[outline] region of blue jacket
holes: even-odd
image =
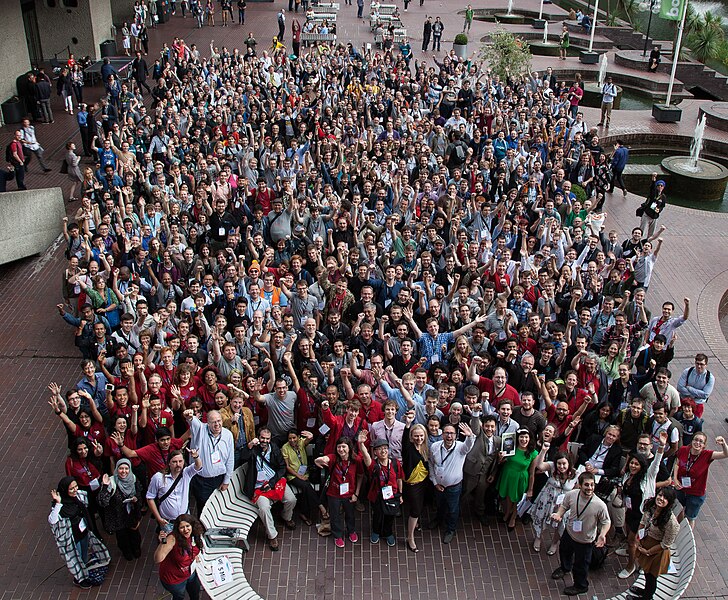
[[[616,149],[612,157],[611,165],[614,170],[623,171],[628,161],[629,154],[629,150],[625,146],[621,146]]]

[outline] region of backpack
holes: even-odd
[[[601,569],[604,565],[608,554],[607,546],[599,547],[593,546],[592,551],[591,560],[589,566],[589,570],[592,571]]]
[[[11,149],[11,144],[6,145],[5,154],[5,161],[9,163],[13,162],[12,150]]]
[[[464,162],[466,157],[464,148],[463,147],[462,143],[457,143],[454,148],[455,157],[456,157],[458,161],[463,162]]]

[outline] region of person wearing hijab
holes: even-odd
[[[131,561],[141,556],[141,536],[139,530],[141,518],[141,510],[144,496],[142,486],[132,471],[131,461],[125,457],[116,462],[113,476],[103,475],[101,488],[98,495],[98,501],[102,509],[103,522],[106,530],[116,534],[118,547],[126,560]]]
[[[73,578],[74,585],[86,590],[104,581],[100,574],[104,572],[111,559],[108,549],[94,534],[90,528],[90,516],[88,510],[88,498],[86,492],[80,490],[76,481],[72,476],[65,476],[59,483],[56,489],[51,489],[52,505],[48,520],[60,552]]]

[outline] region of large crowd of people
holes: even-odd
[[[77,385],[65,390],[52,382],[50,406],[68,435],[68,455],[49,521],[77,586],[101,583],[111,557],[104,541],[112,532],[126,561],[141,556],[140,519],[148,511],[158,524],[160,579],[173,598],[198,597],[200,580],[190,567],[202,546],[200,515],[214,489],[226,490],[236,469],[244,469],[244,493],[257,505],[270,550],[280,550],[279,527],[315,526],[339,548],[362,542],[395,545],[399,517],[406,516],[404,545],[417,554],[422,529],[440,529],[444,545],[458,537],[461,519],[477,519],[489,527],[533,529],[532,550],[561,558],[552,578],[574,577],[563,592],[573,596],[589,589],[588,566],[623,538],[624,580],[643,568],[647,587],[629,589],[634,597],[651,598],[679,526],[672,509],[678,500],[691,526],[700,515],[711,461],[728,457],[725,439],[707,440],[701,415],[716,383],[703,352],[682,373],[670,370],[680,328],[691,315],[688,297],[680,308],[648,292],[666,228],[657,226],[666,185],[658,180],[643,207],[649,217],[624,240],[604,223],[626,146],[617,140],[614,153],[601,145],[599,128],[586,126],[574,85],[558,82],[551,72],[503,82],[483,65],[447,55],[430,66],[391,50],[381,53],[325,43],[291,56],[280,44],[267,51],[248,43],[245,51],[211,45],[209,55],[177,38],[155,61],[151,93],[133,79],[107,94],[90,147],[95,165],[83,166],[79,209],[63,223],[67,263],[61,275],[65,302],[57,307],[81,359]]]

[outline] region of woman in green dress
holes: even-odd
[[[570,43],[568,27],[567,25],[563,25],[562,30],[560,37],[559,44],[559,52],[561,60],[566,60],[567,51],[569,47]]]
[[[534,441],[528,429],[522,428],[517,431],[517,445],[514,455],[506,457],[501,452],[500,460],[503,464],[498,485],[498,490],[504,510],[504,520],[507,524],[509,532],[514,529],[517,515],[517,506],[524,494],[530,499],[533,492],[535,459],[539,453],[534,449]]]

